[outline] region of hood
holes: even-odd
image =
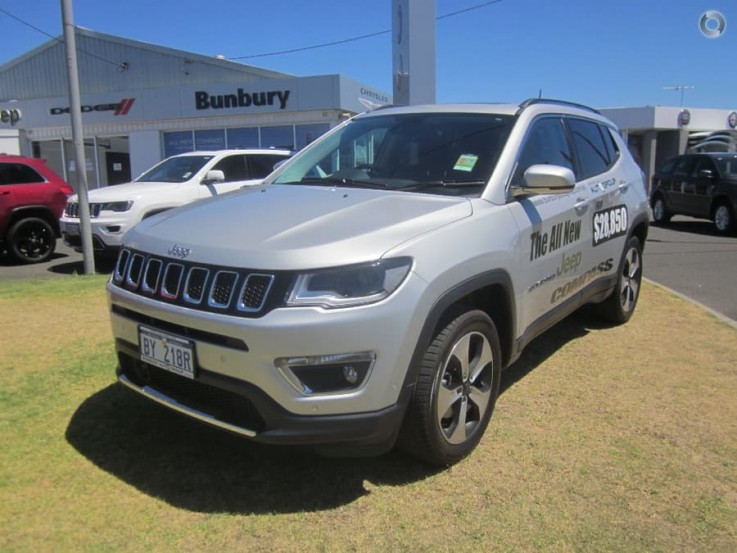
[[[415,237],[471,215],[471,202],[466,198],[360,189],[283,185],[258,186],[219,198],[214,198],[164,213],[146,220],[134,227],[125,237],[124,245],[164,256],[174,245],[191,250],[188,259],[204,263],[273,270],[308,269],[376,260],[399,244]]]
[[[181,185],[180,183],[158,182],[133,182],[125,184],[113,185],[100,188],[88,190],[88,201],[91,203],[105,203],[119,201],[136,200],[154,193],[158,195],[169,192],[173,193]],[[78,201],[78,196],[76,194],[69,199],[74,202]]]

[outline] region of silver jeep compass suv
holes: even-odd
[[[636,307],[642,274],[642,250],[648,230],[647,197],[641,172],[612,123],[593,110],[570,103],[537,99],[518,105],[437,105],[379,109],[345,122],[285,163],[262,185],[148,218],[127,234],[108,287],[120,382],[142,395],[182,413],[264,443],[304,445],[325,453],[376,454],[398,444],[425,461],[446,466],[459,460],[478,444],[490,419],[499,390],[501,370],[512,363],[529,341],[585,303],[595,303],[601,316],[615,323],[627,322]]]

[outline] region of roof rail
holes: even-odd
[[[561,100],[545,98],[530,98],[520,103],[517,114],[521,113],[523,110],[532,105],[543,103],[548,104],[554,104],[579,108],[601,115],[600,111],[585,105],[577,103]]]

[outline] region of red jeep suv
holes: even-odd
[[[56,241],[60,234],[58,221],[64,209],[68,197],[73,191],[69,185],[46,165],[45,160],[20,156],[0,154],[0,251],[4,249],[17,261],[27,263],[35,263],[47,260],[54,253]]]

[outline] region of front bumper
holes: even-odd
[[[316,308],[280,308],[258,318],[243,318],[194,310],[149,299],[108,283],[112,326],[119,361],[118,378],[124,385],[154,401],[201,421],[262,442],[320,446],[347,445],[362,452],[379,452],[391,446],[401,425],[404,409],[400,396],[420,329],[412,320],[424,286],[421,280],[410,277],[394,295],[383,302],[359,308],[324,310]],[[328,355],[372,350],[377,356],[365,381],[355,389],[324,394],[300,392],[275,365],[277,358]],[[194,380],[179,376],[141,361],[139,353],[139,329],[141,325],[185,337],[195,345],[196,371]]]
[[[130,226],[125,220],[104,218],[106,219],[95,219],[90,221],[91,231],[94,250],[99,252],[116,251],[120,248],[123,236]],[[81,228],[79,219],[62,217],[60,220],[60,229],[63,240],[66,245],[78,251],[81,251]]]

